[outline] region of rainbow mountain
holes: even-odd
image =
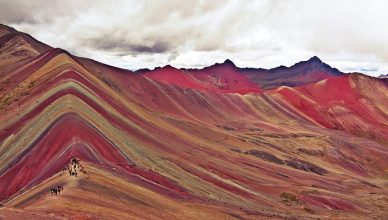
[[[315,57],[288,67],[281,66],[273,69],[239,68],[230,60],[200,69],[181,69],[170,66],[132,71],[117,68],[85,58],[75,56],[62,49],[54,48],[8,26],[0,25],[0,218],[9,219],[322,219],[383,219],[388,213],[388,79],[371,77],[358,73],[343,73]],[[73,158],[79,159],[84,171],[75,176],[65,172]],[[57,186],[63,186],[63,192],[55,196],[49,190]]]

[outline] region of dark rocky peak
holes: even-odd
[[[236,66],[230,59],[226,59],[223,63],[225,65],[229,65]]]
[[[321,59],[316,56],[311,57],[308,61],[307,59],[307,62],[312,63],[323,63]]]
[[[297,74],[304,73],[309,73],[315,71],[321,71],[329,73],[333,75],[341,75],[342,73],[337,69],[332,67],[325,63],[319,58],[316,56],[314,56],[309,59],[308,60],[299,62],[289,67],[281,66],[271,69],[270,68],[270,72],[286,71],[290,73],[299,73]]]

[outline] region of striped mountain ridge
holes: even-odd
[[[238,80],[226,90],[210,83],[208,76],[213,74],[211,68],[204,73],[199,70],[194,82],[201,84],[200,88],[173,83],[149,72],[136,73],[75,56],[61,49],[53,48],[38,51],[40,41],[22,40],[23,47],[12,47],[9,40],[3,43],[14,52],[0,53],[2,75],[0,97],[0,215],[6,218],[21,219],[85,219],[89,218],[120,219],[283,219],[291,215],[301,219],[344,219],[381,218],[386,215],[388,152],[388,81],[356,73],[350,74],[327,75],[324,79],[295,86],[264,87],[240,72],[230,73],[229,64],[216,71],[223,81]],[[79,158],[87,174],[80,174],[76,177],[63,174],[63,169],[72,158]],[[50,195],[50,187],[64,185],[64,192],[57,196]],[[21,33],[0,28],[0,37]],[[28,56],[15,51],[37,51]],[[157,74],[169,74],[171,70],[165,69]],[[27,35],[19,35],[24,40]]]

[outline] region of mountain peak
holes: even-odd
[[[235,66],[235,64],[233,63],[234,62],[229,59],[227,59],[222,63],[225,64],[230,64]]]
[[[323,63],[323,61],[319,58],[316,56],[311,57],[309,60],[306,61],[311,62],[318,62]]]
[[[332,67],[324,62],[319,58],[316,56],[314,56],[309,59],[305,61],[301,61],[301,62],[295,64],[289,68],[287,69],[294,69],[298,72],[309,72],[313,70],[317,70],[326,72],[330,73],[334,75],[341,75],[342,73],[337,69]]]
[[[169,64],[168,64],[160,68],[165,69],[178,69]]]
[[[229,66],[236,67],[236,66],[230,59],[226,59],[226,60],[220,63],[216,63],[210,66],[210,67],[213,66]]]

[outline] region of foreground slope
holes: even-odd
[[[162,79],[177,70],[166,68],[155,77],[149,73],[141,74],[115,68],[87,59],[75,57],[61,49],[48,49],[28,58],[28,62],[15,67],[1,78],[0,109],[0,198],[1,202],[0,215],[11,218],[54,219],[81,218],[127,219],[281,219],[291,216],[303,219],[350,219],[381,218],[387,215],[388,123],[388,92],[387,81],[358,74],[325,76],[323,80],[291,87],[283,86],[267,90],[239,72],[230,73],[222,68],[216,71],[228,77],[241,79],[226,89],[208,83],[206,73],[190,73],[195,86],[186,86]],[[79,158],[86,172],[72,177],[63,170],[72,158]],[[50,188],[63,184],[65,190],[58,196],[50,195]],[[219,79],[225,84],[229,79]]]

